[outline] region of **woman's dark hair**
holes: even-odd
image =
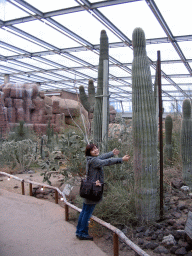
[[[92,143],[90,145],[89,143],[86,147],[85,152],[85,156],[91,156],[91,155],[90,151],[95,147],[96,147],[98,146]]]

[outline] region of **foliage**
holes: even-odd
[[[29,128],[26,126],[25,125],[24,121],[20,121],[18,126],[15,126],[10,133],[8,137],[8,141],[12,141],[12,140],[16,141],[20,141],[24,140],[29,139],[33,141],[35,140],[35,135],[33,131]]]
[[[57,157],[58,156],[58,152],[56,151],[52,151],[54,152],[47,152],[46,157],[42,159],[41,158],[38,162],[39,166],[45,171],[42,173],[41,172],[41,176],[43,176],[43,182],[47,182],[50,186],[51,185],[51,181],[50,180],[51,174],[58,171],[59,169],[59,161]]]
[[[67,133],[62,135],[59,141],[60,145],[60,148],[66,159],[68,168],[72,176],[81,176],[85,174],[85,151],[86,143],[83,138],[83,135],[76,133],[72,131],[70,131]]]
[[[1,155],[2,153],[2,159],[3,159],[5,163],[9,164],[13,168],[18,167],[23,171],[29,168],[32,162],[36,161],[35,160],[36,144],[29,139],[25,139],[27,140],[15,141],[13,140],[9,142],[4,142],[2,146],[2,150]]]

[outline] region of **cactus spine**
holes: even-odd
[[[90,125],[89,129],[89,133],[91,133],[91,124],[93,117],[94,108],[95,100],[95,89],[94,85],[93,80],[90,79],[88,85],[88,97],[86,93],[85,94],[84,86],[80,86],[79,88],[79,92],[80,100],[83,106],[88,112],[89,123]]]
[[[101,146],[102,138],[102,117],[103,91],[103,61],[109,59],[108,48],[108,38],[105,30],[103,30],[101,31],[100,42],[100,51],[99,62],[98,75],[98,79],[97,88],[95,105],[94,110],[93,125],[94,123],[94,142],[100,144]],[[107,110],[108,116],[107,114],[108,118],[107,123],[109,123],[109,102],[108,104]],[[107,137],[109,136],[107,135],[106,135]]]
[[[135,201],[137,217],[142,220],[149,221],[157,219],[157,182],[157,129],[154,92],[152,89],[152,82],[149,62],[146,53],[146,45],[144,32],[141,28],[137,28],[133,31],[132,40],[134,55],[132,66],[132,85],[133,131],[134,159],[135,192]]]
[[[172,143],[171,145],[172,139],[172,128],[173,126],[172,119],[170,115],[167,115],[165,119],[165,138],[164,155],[164,161],[166,164],[170,164],[172,160]]]
[[[183,102],[182,111],[183,109],[183,116],[181,132],[181,151],[183,167],[183,179],[185,182],[190,188],[191,191],[192,187],[192,128],[191,109],[191,104],[189,99],[185,99]]]

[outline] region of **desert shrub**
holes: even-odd
[[[20,121],[18,126],[17,124],[12,130],[8,136],[8,141],[13,141],[11,140],[18,141],[29,139],[33,141],[35,141],[36,137],[35,133],[30,129],[26,126],[25,125],[24,121]]]
[[[7,164],[13,168],[18,168],[22,171],[26,170],[30,167],[31,163],[35,161],[35,155],[36,149],[35,151],[36,145],[29,139],[25,139],[27,140],[16,141],[4,142],[2,146],[2,150],[1,155],[3,162]]]

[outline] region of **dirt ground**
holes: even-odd
[[[90,233],[95,236],[94,237],[94,241],[106,254],[110,256],[113,255],[113,234],[105,228],[99,227],[99,225],[91,222]],[[21,182],[12,178],[10,178],[9,180],[7,176],[0,175],[0,188],[7,190],[11,192],[21,194],[22,192],[21,186]],[[43,176],[40,175],[40,170],[37,170],[33,173],[12,173],[12,175],[14,175],[20,178],[21,179],[35,181],[35,182],[43,184]],[[123,243],[119,243],[119,256],[134,256],[136,255],[134,251],[126,245]],[[60,186],[60,182],[58,181],[63,177],[58,174],[53,174],[55,175],[51,177],[51,180],[52,186],[58,187]],[[76,225],[77,221],[77,214],[74,210],[70,210],[69,215],[70,220],[69,221],[72,225]],[[165,173],[166,179],[170,180],[171,175],[173,178],[176,174],[175,171],[170,170],[166,170]],[[53,203],[55,203],[54,195],[48,194],[45,199],[39,199],[42,200],[47,200]],[[29,191],[29,184],[25,182],[25,194],[26,196],[30,196]],[[152,256],[156,255],[150,250],[145,250],[145,252]],[[64,204],[63,202],[59,200],[59,205],[64,208]],[[8,173],[8,170],[2,169],[0,169],[0,171]],[[136,243],[137,241],[132,240],[132,242]]]

